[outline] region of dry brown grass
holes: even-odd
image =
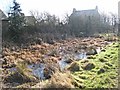
[[[71,88],[75,87],[72,85],[72,81],[73,81],[71,76],[70,76],[69,72],[64,73],[56,72],[51,78],[48,85],[45,86],[48,88]]]
[[[79,71],[80,69],[79,63],[78,63],[75,61],[71,63],[67,68],[67,70],[69,70],[73,72],[75,71]]]

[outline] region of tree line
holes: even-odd
[[[14,0],[13,2],[14,6],[10,8],[10,12],[8,15],[8,24],[9,28],[8,31],[4,32],[3,30],[3,40],[6,41],[4,40],[12,41],[18,43],[23,43],[32,42],[40,39],[45,42],[52,43],[50,44],[54,43],[55,40],[60,40],[68,38],[77,37],[85,37],[94,36],[95,34],[104,33],[116,33],[117,31],[116,26],[117,28],[117,19],[116,15],[112,14],[111,13],[111,17],[106,16],[108,15],[102,14],[101,13],[100,18],[88,16],[86,17],[74,17],[70,16],[67,14],[64,19],[65,20],[60,20],[59,17],[50,14],[46,12],[42,13],[40,13],[37,11],[31,11],[31,15],[33,18],[31,22],[33,23],[31,24],[27,24],[25,19],[25,15],[21,12],[20,5]]]

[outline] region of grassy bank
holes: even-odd
[[[82,60],[78,62],[80,66],[80,70],[76,72],[73,72],[72,75],[74,77],[75,81],[74,85],[79,88],[113,88],[117,87],[118,80],[117,76],[118,78],[118,45],[119,47],[118,43],[113,43],[105,47],[105,49],[100,52],[101,53],[93,56],[89,56],[90,59],[84,60]]]

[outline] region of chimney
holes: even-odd
[[[77,9],[73,8],[73,13],[77,11],[75,10]]]
[[[96,9],[97,12],[98,10],[98,6],[97,5],[95,9]]]

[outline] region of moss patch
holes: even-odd
[[[85,66],[89,63],[93,63],[94,64],[94,68],[93,68],[89,70],[85,70],[83,67],[80,71],[74,72],[72,74],[73,78],[74,76],[75,82],[75,86],[79,88],[117,88],[118,84],[117,85],[118,79],[117,81],[118,77],[117,79],[118,71],[117,72],[118,68],[118,46],[119,46],[117,42],[114,43],[109,45],[105,47],[105,50],[100,52],[99,54],[93,56],[91,56],[95,58],[90,58],[86,60],[88,61],[84,60],[78,61],[80,66],[80,67]],[[81,86],[82,85],[84,86]]]

